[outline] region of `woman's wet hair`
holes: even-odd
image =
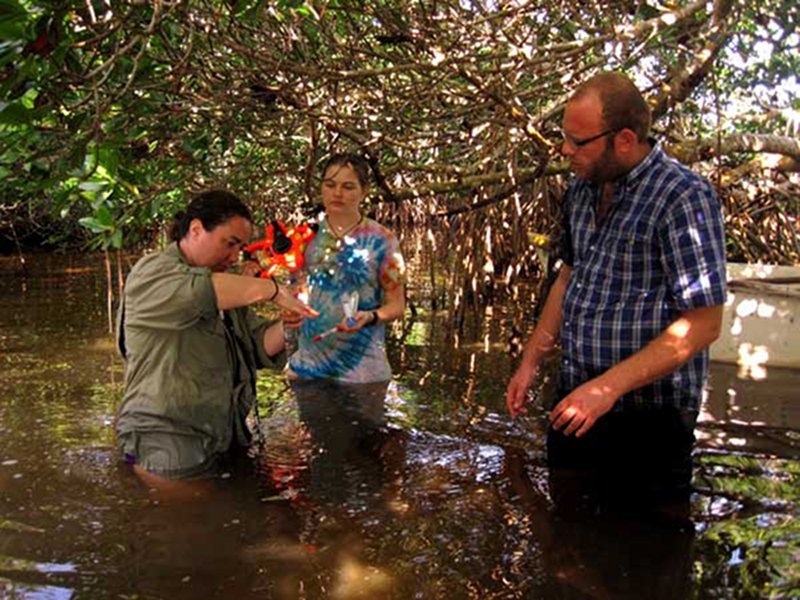
[[[369,187],[369,165],[365,158],[360,155],[353,153],[340,153],[330,156],[325,162],[322,169],[322,174],[323,180],[329,168],[336,166],[342,167],[349,166],[353,169],[362,187]]]
[[[239,197],[230,192],[222,190],[211,190],[196,195],[191,201],[186,209],[175,214],[171,230],[170,238],[174,241],[179,241],[185,237],[193,219],[199,219],[206,231],[211,231],[217,226],[236,216],[252,221],[250,210]]]

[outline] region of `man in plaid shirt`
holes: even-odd
[[[512,417],[525,412],[526,395],[544,357],[551,353],[560,339],[562,352],[557,401],[549,416],[548,464],[553,468],[599,473],[602,485],[614,486],[635,479],[652,489],[689,489],[694,426],[708,372],[708,347],[719,335],[726,292],[724,230],[719,202],[709,182],[665,155],[659,144],[649,138],[650,109],[632,81],[617,73],[603,73],[585,82],[570,99],[564,112],[562,153],[570,159],[575,176],[569,185],[564,200],[565,222],[561,270],[545,302],[542,316],[525,348],[520,365],[507,387],[507,405]]]

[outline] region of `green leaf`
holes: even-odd
[[[21,103],[15,102],[5,106],[5,107],[0,113],[0,124],[17,125],[22,125],[29,124],[32,120],[34,112],[27,108],[25,108]]]
[[[91,202],[91,205],[94,210],[97,210],[106,205],[106,200],[113,194],[115,190],[114,186],[109,184],[105,189],[94,194],[93,198],[89,198]]]
[[[0,40],[17,40],[25,38],[25,26],[29,18],[29,14],[21,4],[15,0],[0,0]]]
[[[104,189],[109,183],[105,181],[82,181],[78,186],[81,190],[89,192],[98,192]]]
[[[104,169],[106,173],[111,174],[116,173],[119,163],[119,152],[114,148],[105,146],[101,146],[98,151],[98,162]]]
[[[82,226],[88,229],[94,233],[103,233],[111,230],[111,228],[107,226],[102,223],[97,219],[93,217],[85,217],[78,220],[78,223]]]
[[[18,40],[24,38],[24,26],[11,22],[0,20],[0,40]]]
[[[109,209],[106,205],[101,205],[96,209],[95,215],[100,223],[109,229],[112,229],[114,225],[114,219]]]

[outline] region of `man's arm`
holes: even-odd
[[[571,273],[571,268],[564,265],[549,292],[539,321],[525,347],[521,362],[507,388],[506,399],[507,407],[513,419],[525,412],[526,394],[536,376],[541,361],[553,351],[558,340],[562,319],[562,307],[564,297]]]
[[[554,428],[559,429],[565,426],[564,432],[567,436],[573,433],[578,437],[586,433],[602,415],[608,412],[620,397],[629,392],[659,379],[670,373],[714,341],[720,335],[723,309],[723,304],[686,311],[645,347],[597,377],[580,386],[562,400],[551,412],[550,419]]]

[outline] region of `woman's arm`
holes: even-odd
[[[403,316],[405,308],[405,291],[403,283],[391,287],[391,289],[384,289],[384,304],[376,310],[379,321],[389,322]]]
[[[282,321],[279,321],[264,330],[263,343],[266,354],[270,357],[275,357],[284,349],[285,343],[283,324]]]
[[[280,307],[300,314],[306,317],[316,317],[319,313],[285,291],[272,279],[241,276],[227,273],[212,273],[212,283],[217,300],[217,306],[221,311],[240,307],[263,301],[269,301]]]

